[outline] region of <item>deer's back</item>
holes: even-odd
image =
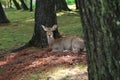
[[[52,49],[57,49],[59,51],[68,50],[72,50],[72,42],[75,37],[76,36],[69,36],[71,37],[66,37],[60,38],[55,40],[52,46]]]
[[[72,50],[74,53],[78,53],[82,51],[80,50],[84,50],[85,46],[84,44],[84,40],[78,37],[77,37],[73,39],[72,42]]]

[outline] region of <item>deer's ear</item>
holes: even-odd
[[[43,25],[41,25],[45,32],[46,30],[47,32],[47,28]]]
[[[57,25],[55,25],[57,24],[53,25],[52,30],[53,31],[57,29]]]

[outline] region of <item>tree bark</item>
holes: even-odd
[[[76,9],[80,9],[79,8],[78,0],[75,0]]]
[[[7,23],[11,22],[7,19],[7,18],[2,6],[1,1],[0,3],[0,24]]]
[[[89,80],[120,80],[120,14],[120,0],[88,0],[79,0],[80,8],[81,21],[82,21],[84,35],[86,47],[87,49],[87,54],[88,68],[88,72]]]
[[[25,10],[29,10],[29,9],[25,3],[24,0],[20,0],[22,8]]]
[[[12,5],[12,0],[9,0],[8,4],[8,8],[13,8]]]
[[[45,32],[42,28],[41,25],[44,25],[48,27],[51,27],[55,24],[57,24],[57,21],[55,9],[55,1],[53,0],[36,0],[35,16],[35,22],[34,33],[32,38],[29,43],[30,46],[40,47],[43,48],[47,46],[48,45],[47,40],[47,38]],[[59,37],[59,33],[57,29],[54,33],[55,35],[55,37]]]
[[[20,10],[21,8],[19,4],[16,0],[13,0],[13,2],[17,10]]]
[[[66,1],[64,0],[55,0],[56,7],[56,11],[60,11],[64,10],[67,11],[71,11],[68,7]]]
[[[33,11],[32,4],[33,0],[30,0],[30,11]]]

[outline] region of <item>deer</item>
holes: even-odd
[[[78,53],[84,50],[85,46],[84,44],[84,40],[76,36],[71,36],[63,37],[56,39],[54,38],[53,31],[55,31],[57,29],[57,25],[53,25],[52,27],[47,27],[43,25],[41,25],[43,29],[46,33],[48,44],[52,49],[53,52],[58,52],[56,51],[61,52],[63,52],[71,50],[73,53]]]

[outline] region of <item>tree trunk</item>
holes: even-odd
[[[10,6],[8,7],[12,8],[12,0],[9,0],[9,4]]]
[[[29,10],[29,9],[25,3],[24,0],[20,0],[22,8],[25,10]]]
[[[13,0],[13,2],[17,10],[20,10],[21,8],[19,4],[16,0]]]
[[[47,46],[48,45],[47,40],[46,34],[45,33],[41,26],[41,25],[45,25],[46,26],[51,27],[55,24],[57,24],[57,22],[55,10],[55,5],[54,0],[36,0],[35,16],[35,22],[34,33],[32,38],[29,43],[30,46],[40,47],[43,48]],[[55,33],[55,37],[59,37],[59,33],[57,29],[54,33]]]
[[[80,11],[81,19],[83,27],[84,34],[86,47],[87,49],[87,54],[88,68],[88,72],[89,80],[120,80],[120,0],[88,0],[79,0],[80,7]]]
[[[80,9],[79,8],[78,0],[75,0],[76,9]]]
[[[7,23],[11,22],[7,19],[7,18],[2,6],[1,1],[0,3],[0,24]]]
[[[64,10],[67,11],[71,11],[68,7],[66,1],[64,0],[55,0],[56,7],[56,11],[60,11]]]
[[[12,0],[9,0],[8,3],[8,8],[13,8],[12,5]]]
[[[30,11],[33,11],[32,4],[33,0],[30,0]]]

